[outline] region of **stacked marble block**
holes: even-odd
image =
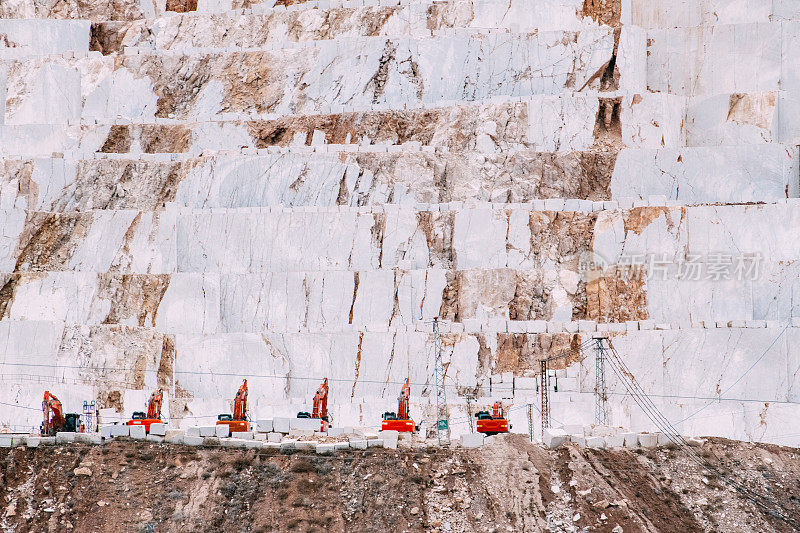
[[[589,426],[571,425],[558,428],[548,428],[543,431],[543,444],[551,449],[570,442],[581,447],[597,449],[632,448],[651,448],[666,445],[673,441],[665,434],[660,432],[650,433],[641,433],[627,431],[621,428],[605,426]],[[692,442],[699,443],[699,439],[692,439]]]
[[[584,1],[470,1],[472,17],[448,16],[461,9],[458,2],[348,2],[350,22],[392,10],[377,38],[355,22],[319,36],[312,21],[344,13],[341,2],[315,2],[229,11],[229,2],[198,2],[198,13],[163,17],[163,8],[132,0],[120,22],[121,48],[90,53],[90,20],[38,20],[39,12],[3,12],[0,29],[16,46],[0,50],[0,272],[18,276],[0,324],[1,349],[6,363],[84,365],[64,372],[77,385],[58,394],[67,405],[119,388],[127,414],[146,399],[149,390],[167,382],[170,407],[191,415],[171,423],[187,430],[199,415],[212,418],[245,374],[260,375],[251,393],[258,417],[287,415],[277,407],[312,395],[317,383],[291,380],[302,367],[332,376],[335,420],[355,426],[378,422],[407,374],[420,385],[432,375],[430,319],[457,305],[444,329],[450,377],[460,387],[481,386],[488,404],[505,346],[547,344],[550,335],[607,333],[670,419],[681,419],[740,376],[798,312],[795,301],[798,167],[794,43],[798,21],[784,1],[746,12],[734,4],[711,15],[705,2],[626,2],[612,26],[581,15]],[[673,278],[647,280],[640,309],[626,316],[581,315],[587,296],[569,242],[602,258],[609,267],[624,266],[630,255],[762,253],[766,271],[757,281],[679,283]],[[791,326],[775,347],[775,359],[729,394],[747,401],[711,407],[688,433],[710,427],[715,434],[744,439],[780,439],[783,421],[796,419],[796,356],[788,348],[796,335]],[[552,394],[554,417],[579,424],[591,422],[592,358],[557,371],[559,391]],[[37,407],[43,386],[0,364],[0,399]],[[544,307],[529,315],[512,317],[516,288],[544,287]],[[145,353],[144,386],[128,372],[99,372],[108,360],[132,367],[130,345]],[[609,400],[617,422],[638,430],[649,424],[618,394]],[[30,256],[52,229],[67,245],[42,261]],[[190,97],[169,84],[189,71],[209,79]],[[37,415],[9,408],[0,423],[38,426]],[[399,118],[419,126],[381,137],[369,123],[387,124]],[[530,382],[511,392],[510,404],[536,403]],[[354,121],[349,142],[328,126],[338,115]],[[603,88],[598,80],[614,54],[617,85]],[[414,396],[411,411],[432,415],[430,400]],[[270,63],[279,82],[266,81],[253,65]],[[607,170],[581,170],[603,155],[611,155]],[[535,368],[514,369],[518,383],[534,379]],[[559,228],[560,222],[589,231],[577,237]],[[279,125],[293,131],[285,138],[269,138]],[[261,80],[253,86],[236,87],[236,78]],[[702,379],[707,365],[717,368],[713,380]],[[520,410],[514,428],[528,429]],[[234,366],[243,376],[218,376]],[[284,87],[284,79],[299,79],[298,87]],[[454,411],[464,399],[450,393]]]

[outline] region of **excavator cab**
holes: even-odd
[[[502,406],[502,402],[498,401],[492,407],[492,413],[486,410],[476,413],[477,423],[477,432],[482,433],[488,436],[495,435],[501,433],[508,433],[511,427],[504,415],[504,411]]]
[[[154,423],[164,423],[161,419],[161,409],[163,398],[163,389],[158,389],[157,391],[153,392],[147,404],[147,412],[134,412],[131,419],[127,423],[128,426],[132,426],[141,425],[145,427],[145,431],[149,434],[150,430],[150,426]]]
[[[416,429],[414,423],[409,414],[409,404],[410,392],[409,381],[407,377],[401,390],[401,394],[398,398],[398,412],[386,412],[383,414],[381,427],[383,431],[392,430],[402,432],[412,432]]]
[[[69,413],[65,415],[65,423],[63,431],[68,432],[79,432],[81,426],[80,421],[80,414],[74,413]]]
[[[247,419],[247,400],[248,390],[247,381],[245,378],[234,399],[234,410],[233,414],[219,414],[216,425],[228,425],[230,433],[237,432],[246,432],[250,431],[251,426]]]

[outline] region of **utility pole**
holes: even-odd
[[[540,383],[541,405],[541,421],[542,431],[547,428],[550,428],[550,414],[549,391],[548,360],[540,360],[541,365],[540,372]]]
[[[436,431],[438,439],[440,445],[444,445],[449,444],[450,437],[449,418],[444,380],[445,376],[441,350],[441,341],[438,317],[434,317],[433,322],[433,327],[435,347],[435,378],[437,405]]]
[[[534,440],[533,416],[533,404],[529,403],[527,405],[527,412],[529,429],[529,433],[530,441],[533,442]]]
[[[607,400],[607,392],[605,378],[605,348],[603,342],[605,339],[602,337],[595,337],[596,367],[596,385],[595,389],[596,407],[596,415],[595,420],[598,425],[609,425],[609,418]]]
[[[472,410],[472,402],[475,398],[472,393],[467,393],[466,397],[467,409],[468,420],[470,431],[470,433],[474,433],[475,431],[473,415]]]

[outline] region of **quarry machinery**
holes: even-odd
[[[249,432],[251,426],[247,419],[247,399],[248,391],[247,380],[245,379],[237,392],[234,403],[233,415],[229,414],[222,414],[218,415],[217,425],[228,425],[230,433],[237,432]]]
[[[329,416],[327,407],[328,389],[328,379],[324,378],[323,382],[318,388],[313,400],[313,404],[312,413],[304,412],[299,412],[296,418],[301,418],[320,419],[320,431],[327,431],[330,424]]]
[[[505,417],[503,407],[501,401],[496,401],[492,407],[492,412],[486,411],[480,411],[476,413],[477,421],[477,432],[483,433],[489,436],[509,432],[511,426]]]
[[[42,404],[43,414],[43,422],[41,426],[40,431],[43,436],[52,436],[65,430],[66,421],[63,413],[61,401],[48,391],[45,391]]]
[[[153,392],[147,404],[147,412],[134,412],[131,420],[126,423],[129,426],[141,425],[145,427],[146,434],[150,432],[150,426],[154,423],[164,423],[161,419],[161,409],[163,398],[163,389],[158,389],[157,391]]]
[[[383,413],[382,430],[394,430],[400,432],[412,432],[415,430],[414,421],[410,418],[409,411],[409,402],[410,394],[409,379],[406,378],[398,398],[398,413],[390,412]]]

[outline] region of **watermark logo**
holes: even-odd
[[[593,252],[583,252],[578,259],[578,271],[585,282],[601,276],[613,275],[630,279],[644,278],[649,280],[710,281],[752,281],[758,279],[763,270],[764,257],[759,253],[750,253],[730,254],[715,252],[703,254],[687,254],[677,257],[664,253],[634,254],[623,254],[613,263]],[[612,271],[609,267],[616,267]]]

